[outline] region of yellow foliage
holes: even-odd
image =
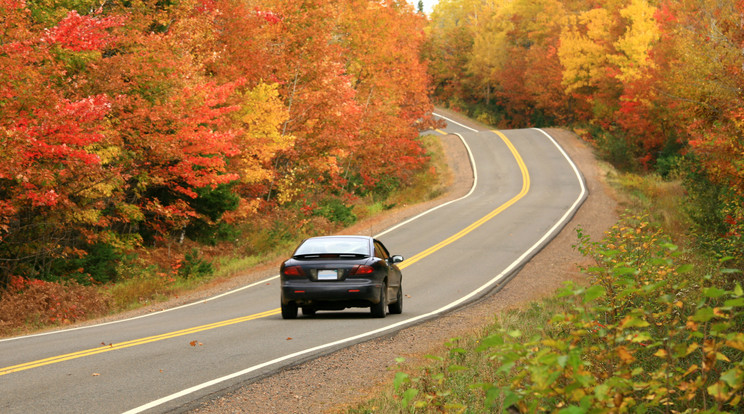
[[[570,93],[584,87],[598,86],[606,77],[606,70],[611,52],[611,40],[608,28],[614,23],[607,9],[594,9],[583,13],[578,16],[570,16],[560,36],[560,46],[558,50],[558,57],[564,68],[563,75],[563,84],[566,88],[566,93]]]
[[[612,55],[612,60],[620,69],[619,79],[625,82],[635,80],[641,76],[644,68],[651,66],[653,62],[649,59],[649,52],[654,44],[660,39],[660,32],[654,16],[656,8],[649,4],[647,0],[632,0],[630,4],[621,10],[620,14],[630,22],[624,35],[614,45],[620,54]]]
[[[272,84],[260,83],[253,89],[244,93],[242,107],[239,113],[239,120],[243,125],[245,133],[239,140],[241,144],[241,157],[242,164],[241,173],[242,181],[246,183],[254,183],[272,178],[273,170],[270,162],[278,152],[291,148],[294,144],[294,136],[282,134],[283,124],[289,119],[288,109],[279,97],[278,85]]]

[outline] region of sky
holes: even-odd
[[[424,12],[428,14],[430,14],[434,6],[438,1],[439,0],[423,0],[424,6]],[[418,6],[418,0],[407,0],[416,7]]]

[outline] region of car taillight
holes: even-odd
[[[289,267],[285,267],[283,272],[285,276],[298,276],[296,277],[304,276],[304,273],[301,266],[289,266]]]
[[[350,273],[351,276],[358,275],[365,275],[373,273],[374,269],[370,266],[364,265],[357,265],[352,268],[352,269]]]

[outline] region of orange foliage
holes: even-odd
[[[160,2],[114,3],[93,11],[82,4],[78,10],[49,8],[44,4],[1,0],[0,45],[0,247],[0,286],[13,274],[47,278],[60,261],[84,256],[93,243],[106,243],[125,250],[144,240],[155,243],[184,237],[196,225],[216,225],[230,209],[241,209],[229,216],[234,224],[259,209],[333,194],[340,197],[371,191],[382,177],[391,176],[404,183],[424,162],[416,128],[431,110],[425,65],[419,59],[425,21],[405,2],[360,0],[342,4],[329,0],[293,1],[287,0],[179,2],[166,7]]]

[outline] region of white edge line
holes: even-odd
[[[465,195],[459,198],[434,207],[392,227],[374,236],[376,238],[380,237],[409,223],[440,208],[460,201],[470,196],[476,189],[478,181],[478,176],[477,169],[472,151],[471,149],[462,135],[458,133],[452,133],[459,137],[466,149],[473,173],[473,183],[469,192]]]
[[[280,275],[275,275],[270,277],[236,289],[228,291],[218,295],[175,307],[161,310],[134,317],[96,324],[46,332],[16,337],[0,339],[0,343],[18,340],[51,335],[64,333],[127,322],[157,315],[201,304],[221,298],[271,281],[277,279]],[[472,151],[462,135],[458,133],[452,133],[459,137],[466,149],[468,154],[474,178],[473,184],[469,192],[464,196],[432,208],[390,228],[374,236],[376,238],[388,233],[438,209],[448,205],[462,200],[470,196],[476,189],[478,177],[475,163]],[[466,128],[472,129],[440,115],[434,114]]]
[[[579,207],[587,193],[584,181],[577,167],[554,138],[541,129],[532,128],[543,133],[558,149],[573,169],[581,188],[581,193],[564,215],[533,245],[500,273],[485,284],[465,296],[434,311],[361,334],[311,348],[271,360],[245,369],[189,388],[125,412],[124,414],[136,414],[209,387],[275,364],[307,354],[344,344],[375,335],[439,314],[454,308],[466,302],[497,283],[521,265],[523,261],[531,255],[559,228],[563,227]]]

